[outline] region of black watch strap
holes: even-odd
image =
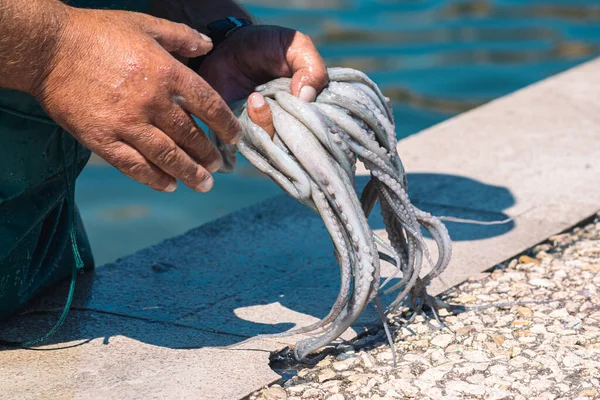
[[[196,71],[200,66],[203,60],[233,33],[242,27],[252,25],[251,21],[244,19],[240,19],[233,17],[227,17],[227,18],[215,21],[207,25],[208,35],[213,40],[213,50],[206,55],[189,60],[188,67]]]
[[[207,28],[209,32],[209,35],[213,41],[213,46],[215,47],[237,30],[245,26],[252,25],[251,21],[243,19],[238,19],[234,17],[228,17],[225,19],[215,21],[207,25]]]

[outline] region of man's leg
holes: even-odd
[[[91,154],[82,147],[69,135],[55,125],[38,121],[29,114],[12,113],[0,110],[0,319],[7,317],[21,308],[43,288],[69,276],[75,263],[69,232],[72,223],[75,229],[80,253],[87,268],[93,268],[93,260],[88,240],[79,215],[72,201],[70,190],[74,190],[75,179]],[[12,94],[0,90],[0,97]],[[22,96],[16,93],[16,98],[22,102]]]

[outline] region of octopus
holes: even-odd
[[[362,72],[345,68],[328,68],[330,82],[314,101],[309,103],[291,95],[289,78],[276,79],[255,89],[265,97],[272,113],[275,132],[273,139],[249,118],[244,103],[237,110],[244,132],[243,138],[235,146],[216,141],[225,161],[224,172],[231,171],[235,164],[235,154],[238,150],[253,166],[268,176],[289,195],[320,215],[333,243],[335,259],[339,265],[340,290],[334,303],[325,318],[311,325],[276,334],[260,335],[255,338],[270,338],[301,334],[310,335],[294,345],[293,354],[300,361],[339,338],[358,318],[370,302],[376,302],[389,339],[389,331],[385,323],[386,315],[408,305],[415,316],[429,306],[435,313],[436,299],[427,294],[426,285],[444,271],[450,262],[452,250],[449,234],[441,220],[412,204],[407,193],[407,176],[396,147],[397,141],[391,104],[374,82]],[[378,200],[389,241],[389,245],[372,231],[367,220]],[[370,174],[370,179],[359,196],[355,182],[357,160],[362,162]],[[395,266],[395,274],[383,281],[380,272],[381,261]],[[437,254],[434,260],[421,230],[426,230],[437,245]],[[379,298],[380,294],[395,294],[395,298],[384,311]],[[432,265],[430,271],[422,275],[424,263]]]

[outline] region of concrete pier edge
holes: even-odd
[[[337,271],[329,239],[318,217],[284,194],[212,222],[99,268],[94,274],[81,275],[72,312],[62,329],[40,351],[0,349],[0,398],[37,399],[48,398],[125,399],[172,398],[239,399],[281,378],[268,367],[270,352],[294,343],[298,338],[252,342],[233,349],[222,348],[258,334],[278,332],[313,322],[328,311],[337,291]],[[454,242],[453,260],[447,271],[431,285],[431,293],[437,294],[588,218],[600,209],[600,59],[596,59],[444,122],[399,142],[398,150],[407,170],[410,196],[417,206],[434,214],[491,221],[522,214],[511,223],[488,227],[451,223],[447,224]],[[45,332],[57,318],[57,312],[32,313],[6,322],[4,332],[11,337],[33,337]],[[51,310],[64,304],[66,285],[38,299],[31,307],[37,310]],[[385,238],[381,220],[375,215],[369,222]],[[350,338],[361,328],[359,324],[344,337]],[[375,315],[367,313],[363,321]]]

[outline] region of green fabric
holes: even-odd
[[[81,172],[91,154],[65,131],[52,122],[35,99],[27,94],[12,90],[0,89],[0,320],[9,316],[20,309],[34,296],[45,288],[71,275],[75,265],[74,251],[71,246],[70,229],[71,222],[68,186],[74,186],[74,179]],[[150,1],[128,0],[76,0],[69,3],[77,7],[130,10],[144,12]],[[88,239],[79,214],[75,207],[73,223],[77,244],[86,269],[93,268],[94,263]]]
[[[0,90],[0,99],[13,98],[12,107],[8,110],[0,108],[0,215],[0,319],[8,316],[23,307],[28,300],[44,288],[70,275],[75,262],[70,244],[67,179],[75,180],[69,173],[75,167],[76,175],[82,170],[91,153],[77,143],[70,135],[56,125],[36,119],[45,117],[35,112],[35,100],[14,91]],[[93,268],[93,260],[88,240],[78,212],[75,212],[76,235],[84,263],[87,268]]]

